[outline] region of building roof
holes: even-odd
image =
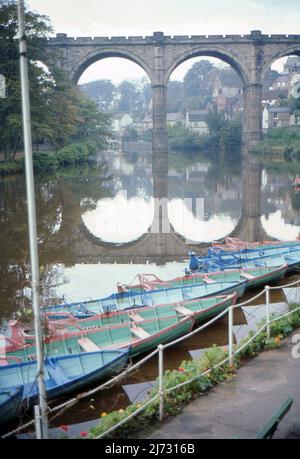
[[[177,118],[182,118],[182,114],[179,112],[170,112],[172,113],[167,113],[167,121],[176,121],[179,119]]]
[[[289,56],[284,66],[285,67],[290,68],[288,69],[295,68],[299,68],[300,66],[300,57],[298,56]]]
[[[193,111],[187,112],[188,121],[192,122],[201,121],[205,121],[206,117],[208,114],[209,113],[205,110],[196,110],[198,111]]]
[[[144,123],[152,123],[153,121],[152,116],[151,116],[148,114],[146,114],[144,118],[143,118],[141,122]]]
[[[288,76],[286,75],[280,75],[275,81],[274,83],[287,82],[288,80]]]
[[[269,107],[268,110],[269,113],[290,113],[291,111],[290,107]]]
[[[271,100],[278,99],[279,97],[279,95],[285,95],[285,93],[284,89],[277,88],[273,90],[266,90],[262,92],[262,100]]]
[[[126,115],[131,117],[132,116],[127,113],[117,113],[113,115],[113,118],[114,120],[121,119]]]
[[[230,69],[222,69],[224,70],[220,70],[219,75],[220,81],[223,86],[235,86],[242,87],[242,82],[239,76],[234,70]]]

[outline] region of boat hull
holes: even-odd
[[[107,379],[121,371],[124,367],[129,357],[129,349],[122,350],[109,350],[55,357],[45,359],[44,370],[45,368],[45,382],[47,399],[52,399],[79,390],[87,385]],[[38,393],[38,385],[36,379],[37,369],[37,365],[36,361],[29,361],[0,367],[0,394],[14,389],[21,384],[23,389],[22,400],[31,403],[36,397]]]
[[[7,393],[0,394],[0,424],[4,423],[9,421],[17,416],[22,402],[23,394],[23,386],[19,386],[7,391]]]

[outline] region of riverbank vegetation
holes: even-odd
[[[177,369],[165,370],[163,381],[165,391],[179,384],[188,383],[173,391],[165,393],[164,406],[164,418],[180,413],[186,404],[206,392],[219,383],[234,377],[237,369],[248,360],[256,356],[261,352],[270,349],[275,349],[281,346],[283,338],[288,336],[294,329],[300,326],[300,310],[271,323],[270,332],[270,338],[268,338],[265,329],[261,332],[234,357],[234,365],[230,366],[228,362],[221,364],[228,355],[228,351],[216,346],[212,347],[205,352],[201,358],[182,362]],[[159,397],[152,401],[139,415],[130,419],[105,438],[126,438],[130,437],[134,438],[143,431],[148,433],[150,429],[159,428],[158,416],[159,410]],[[99,424],[91,428],[90,432],[83,432],[80,438],[95,438],[103,434],[113,426],[124,420],[130,415],[142,407],[141,402],[129,406],[125,409],[116,410],[109,413],[104,412],[100,414]],[[148,395],[149,400],[159,394],[158,378]],[[242,347],[256,334],[253,330],[234,348]],[[259,329],[266,324],[264,320],[258,324]],[[300,305],[290,305],[290,312]],[[271,319],[278,318],[278,314],[272,314]],[[199,376],[204,372],[208,373],[203,376]],[[211,369],[219,364],[217,368]]]
[[[174,150],[196,152],[200,152],[209,157],[217,150],[221,152],[224,155],[238,156],[240,154],[241,144],[241,138],[242,128],[241,121],[237,118],[232,120],[225,117],[224,113],[215,110],[211,110],[206,117],[206,122],[208,129],[208,133],[206,134],[199,135],[191,131],[180,124],[176,124],[173,126],[168,128],[169,144],[171,149]]]
[[[37,152],[42,149],[44,153],[36,153],[35,158],[36,171],[41,171],[69,164],[86,161],[100,149],[104,147],[110,134],[110,117],[106,114],[99,112],[96,102],[90,99],[80,91],[56,65],[59,56],[54,53],[46,58],[46,39],[52,30],[48,18],[27,10],[26,19],[30,92],[33,149]],[[6,97],[1,99],[0,106],[0,152],[2,159],[0,163],[0,175],[6,175],[23,171],[23,161],[16,159],[23,155],[21,96],[19,68],[17,2],[3,0],[0,6],[0,73],[4,75],[6,80]],[[51,68],[44,67],[43,61],[52,62]]]
[[[263,139],[259,144],[252,148],[252,153],[264,158],[275,158],[283,160],[293,160],[300,161],[300,128],[289,128],[276,128],[270,129],[263,135]]]

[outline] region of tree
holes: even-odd
[[[123,112],[132,112],[137,111],[141,109],[143,105],[143,101],[141,93],[136,86],[132,83],[128,81],[123,81],[118,87],[118,92],[119,90],[120,97],[118,105],[118,111]]]
[[[202,97],[207,96],[211,94],[212,84],[212,78],[211,78],[214,67],[207,59],[198,61],[189,69],[184,78],[184,82],[185,92],[187,96],[192,97]]]
[[[96,146],[100,147],[107,137],[110,118],[100,113],[95,102],[88,100],[61,69],[53,67],[50,73],[38,63],[44,59],[46,41],[40,38],[46,38],[48,33],[51,29],[45,16],[26,11],[25,19],[28,42],[30,96],[31,108],[31,119],[33,140],[36,145],[43,140],[50,142],[57,150],[62,148],[72,141],[94,142]],[[7,98],[2,100],[0,106],[0,150],[4,152],[4,156],[7,161],[13,159],[17,151],[22,145],[22,121],[19,67],[19,56],[17,34],[17,6],[15,2],[0,0],[0,72],[6,76],[7,84]]]
[[[220,112],[215,109],[214,110],[210,110],[206,117],[205,121],[206,121],[210,135],[219,135],[221,131],[224,127],[226,124],[226,120],[224,112]]]
[[[185,108],[185,101],[184,86],[183,82],[179,81],[169,81],[167,91],[167,111],[170,112],[176,112],[183,111]]]
[[[113,109],[113,107],[116,97],[117,89],[113,83],[109,80],[103,79],[105,80],[99,80],[90,82],[82,85],[81,87],[84,93],[88,95],[92,99],[96,101],[98,106],[101,111],[107,112]]]
[[[0,73],[6,77],[6,98],[1,100],[0,109],[0,149],[4,154],[6,160],[13,159],[22,142],[22,130],[21,97],[19,70],[19,53],[17,37],[18,28],[17,9],[17,1],[0,0]],[[37,124],[33,127],[36,135],[40,135],[42,130],[47,126],[46,113],[42,109],[44,101],[43,84],[48,78],[45,72],[35,62],[43,60],[44,52],[44,44],[41,38],[45,38],[51,29],[47,17],[26,10],[25,16],[28,53],[30,59],[28,63],[30,83],[30,95],[32,102],[32,111],[33,119],[39,119],[39,130]]]
[[[92,141],[99,147],[104,147],[107,137],[110,136],[110,117],[106,114],[99,112],[97,105],[94,100],[89,99],[84,95],[79,94],[78,101],[77,100],[78,108],[78,113],[79,117],[76,126],[76,132],[74,136],[73,135],[74,140],[87,141]]]

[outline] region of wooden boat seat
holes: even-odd
[[[86,352],[90,352],[99,351],[99,347],[93,342],[88,338],[81,338],[77,340],[77,341],[81,348]]]
[[[147,331],[140,327],[132,327],[131,330],[132,333],[139,338],[143,339],[149,337],[150,335]]]
[[[54,369],[51,365],[52,364],[46,364],[46,368],[50,377],[58,384],[62,384],[66,383],[69,379],[62,369],[58,363],[57,362]]]
[[[139,322],[144,320],[143,317],[142,318],[139,314],[135,313],[131,313],[130,316],[131,319],[135,322]]]
[[[204,282],[209,284],[210,283],[214,283],[216,282],[212,279],[210,279],[210,278],[205,276],[204,279],[203,277]]]
[[[185,316],[188,316],[192,314],[192,311],[185,307],[181,305],[176,305],[174,309],[181,314]]]
[[[244,272],[243,273],[242,271],[241,276],[245,277],[245,278],[250,280],[254,278],[255,276],[252,275],[248,273]]]

